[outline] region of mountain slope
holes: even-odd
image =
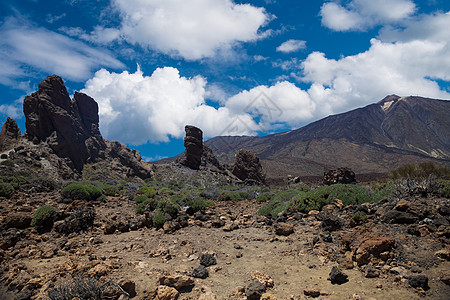
[[[344,113],[327,117],[296,130],[262,137],[217,137],[205,142],[223,162],[231,162],[235,151],[242,148],[253,151],[260,157],[269,177],[277,177],[292,174],[305,176],[310,175],[321,175],[324,168],[346,166],[350,167],[358,173],[384,173],[402,164],[419,161],[432,160],[445,164],[450,164],[450,101],[439,100],[419,97],[407,97],[403,98],[391,95],[376,103]]]

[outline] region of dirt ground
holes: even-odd
[[[417,237],[404,234],[404,229],[395,225],[379,225],[347,227],[331,233],[333,242],[325,242],[321,237],[324,231],[313,215],[287,219],[286,223],[293,226],[294,232],[286,236],[277,234],[273,225],[267,225],[265,219],[256,214],[261,204],[249,200],[237,202],[219,202],[205,214],[222,219],[228,224],[235,224],[233,231],[226,227],[214,228],[211,221],[202,221],[189,218],[189,226],[169,233],[163,229],[143,228],[133,231],[104,234],[105,224],[117,216],[133,219],[135,206],[132,201],[116,197],[108,197],[107,202],[95,204],[97,216],[92,230],[79,234],[61,235],[52,231],[41,235],[29,228],[25,238],[12,247],[2,251],[2,287],[0,291],[0,299],[18,299],[19,292],[17,286],[32,286],[37,292],[36,300],[45,295],[47,290],[69,279],[75,274],[83,274],[115,281],[131,280],[136,286],[136,299],[149,299],[149,292],[159,285],[158,280],[162,275],[191,274],[193,269],[199,267],[199,257],[205,253],[214,254],[218,264],[207,267],[210,276],[205,279],[195,278],[194,287],[181,290],[179,299],[198,299],[202,294],[219,299],[245,299],[245,288],[253,281],[251,273],[257,271],[269,276],[273,281],[273,287],[268,287],[266,293],[272,295],[274,299],[306,299],[305,290],[320,292],[319,299],[448,299],[450,287],[439,279],[450,272],[450,261],[437,258],[434,253],[444,246],[432,236]],[[366,278],[362,267],[358,268],[352,258],[352,252],[343,250],[342,241],[345,235],[362,235],[370,233],[393,237],[397,243],[396,256],[389,262],[376,265],[381,274],[376,278]],[[30,212],[41,202],[57,205],[58,196],[53,194],[38,194],[20,201],[21,207],[15,206],[17,211]],[[407,277],[412,272],[426,275],[429,279],[429,290],[409,286]],[[348,282],[341,284],[332,284],[328,279],[332,266],[339,266],[348,277]],[[14,200],[3,201],[1,210],[3,217]],[[389,269],[401,266],[406,274],[397,274]],[[344,257],[349,257],[346,265]]]

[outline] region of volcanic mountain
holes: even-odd
[[[446,165],[450,165],[450,101],[432,99],[414,96],[406,97],[391,95],[376,103],[344,113],[330,116],[296,130],[261,137],[239,136],[216,137],[205,142],[223,163],[231,163],[234,159],[234,153],[242,148],[252,151],[258,155],[269,177],[283,177],[289,174],[300,176],[320,176],[326,168],[351,167],[357,174],[386,173],[394,168],[407,163],[426,161],[432,161]]]

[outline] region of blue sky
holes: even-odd
[[[15,118],[24,132],[24,121],[21,107],[24,96],[36,91],[38,83],[50,74],[61,75],[71,95],[76,90],[92,96],[100,105],[100,130],[106,139],[119,141],[139,150],[146,159],[155,159],[175,155],[183,151],[184,124],[193,124],[203,129],[206,138],[222,135],[261,135],[298,128],[328,115],[343,112],[378,101],[388,94],[417,95],[450,100],[450,2],[445,0],[344,0],[340,1],[266,0],[243,1],[217,0],[12,0],[0,2],[0,123],[8,116]]]

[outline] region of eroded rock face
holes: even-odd
[[[265,183],[265,177],[262,166],[260,163],[259,159],[255,154],[250,151],[242,149],[237,152],[235,156],[236,160],[234,166],[233,164],[232,172],[235,176],[244,181],[254,181],[258,183]]]
[[[4,124],[3,125],[0,132],[0,151],[8,150],[11,149],[17,144],[18,140],[22,135],[18,126],[15,120],[11,118],[8,117]]]
[[[202,130],[198,128],[190,125],[186,125],[185,128],[186,136],[184,139],[184,144],[185,148],[184,157],[181,161],[181,164],[188,167],[192,169],[199,169],[201,163],[203,151],[203,135]]]
[[[49,76],[39,84],[39,90],[30,96],[25,97],[23,107],[26,120],[25,124],[28,138],[35,143],[46,142],[59,157],[68,158],[72,161],[74,167],[77,171],[81,171],[91,154],[97,154],[106,147],[98,129],[98,106],[94,99],[86,95],[79,93],[75,93],[73,101],[70,98],[62,80],[58,75]]]
[[[324,172],[323,183],[327,185],[336,184],[347,184],[351,183],[356,182],[355,175],[355,174],[351,169],[342,167],[344,168],[340,168],[333,170],[327,170]]]
[[[104,140],[99,129],[98,105],[94,99],[82,93],[76,92],[71,100],[61,78],[52,74],[40,83],[38,91],[25,98],[23,108],[26,119],[27,137],[36,144],[42,143],[47,146],[72,169],[80,173],[86,163],[98,163],[100,168],[114,172],[123,177],[132,177],[136,176],[144,179],[151,176],[151,170],[149,165],[143,163],[139,152],[117,142]]]

